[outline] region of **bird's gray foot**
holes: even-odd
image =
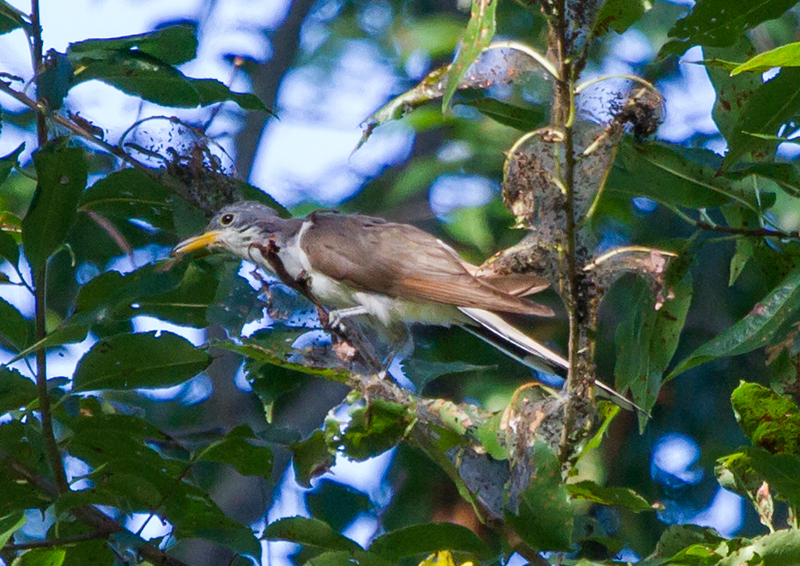
[[[369,314],[367,310],[362,306],[349,308],[332,310],[328,313],[329,326],[338,327],[342,320],[351,317]]]

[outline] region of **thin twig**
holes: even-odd
[[[773,237],[783,239],[800,239],[800,233],[788,233],[783,231],[764,228],[755,229],[739,228],[718,225],[718,224],[700,220],[696,220],[683,212],[677,207],[667,205],[667,208],[682,220],[688,224],[698,229],[706,231],[749,237]]]
[[[142,163],[127,153],[120,147],[110,144],[78,124],[60,115],[53,113],[49,113],[45,104],[34,101],[22,93],[11,88],[9,84],[0,79],[0,91],[7,93],[21,103],[27,106],[36,112],[42,117],[47,116],[56,123],[66,128],[76,135],[103,149],[118,158],[162,183],[166,184],[170,189],[183,199],[194,204],[205,212],[213,212],[209,206],[201,202],[195,202],[188,193],[183,185],[168,176],[160,176],[151,168]]]
[[[575,207],[575,175],[576,161],[573,131],[575,116],[573,63],[567,50],[568,19],[566,0],[560,0],[556,5],[551,32],[551,42],[555,43],[561,80],[557,81],[555,108],[556,125],[563,128],[564,165],[562,175],[565,192],[565,240],[566,272],[564,279],[567,288],[565,294],[569,319],[569,327],[568,356],[570,364],[566,387],[568,401],[565,408],[564,425],[559,451],[559,457],[563,464],[568,461],[572,451],[571,445],[573,429],[578,416],[578,398],[574,393],[580,389],[579,355],[583,305],[580,293],[580,272],[577,259],[577,253]]]
[[[1,550],[18,551],[39,548],[47,548],[65,546],[76,543],[106,538],[110,535],[108,533],[97,531],[87,533],[59,538],[58,538],[15,544],[6,544]]]
[[[4,449],[0,447],[0,460],[6,468],[12,471],[22,480],[26,481],[44,494],[48,499],[55,500],[58,496],[58,491],[55,485],[49,479],[37,474]],[[98,532],[103,533],[107,536],[116,533],[131,533],[117,522],[92,506],[85,506],[70,509],[69,513],[82,522],[92,527]],[[163,551],[142,540],[142,545],[136,547],[137,553],[142,557],[156,566],[187,566],[184,562],[168,555]]]
[[[60,450],[57,443],[53,426],[47,380],[46,347],[41,347],[36,350],[36,385],[45,454],[55,483],[56,489],[59,494],[69,491],[69,487]],[[44,339],[47,334],[46,323],[46,283],[47,265],[46,261],[37,271],[33,268],[34,280],[35,330],[37,341]],[[41,32],[39,4],[38,0],[31,0],[32,39],[33,43],[32,60],[35,82],[37,86],[37,97],[39,96],[38,81],[43,63],[43,44]],[[40,112],[37,115],[37,137],[39,148],[48,142],[48,129],[44,114]],[[35,107],[43,107],[41,100],[34,102]]]
[[[700,221],[695,221],[694,226],[700,229],[710,231],[728,234],[739,235],[751,237],[775,237],[784,239],[791,238],[797,239],[800,238],[800,234],[791,234],[780,231],[762,228],[763,229],[752,229],[738,228],[716,225],[712,225],[706,222]]]

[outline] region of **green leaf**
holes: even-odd
[[[33,381],[23,376],[19,371],[4,366],[0,368],[0,414],[4,414],[26,406],[37,398],[37,390]]]
[[[446,83],[442,103],[443,112],[447,111],[453,96],[458,88],[461,81],[468,69],[486,47],[490,44],[495,32],[496,27],[495,16],[498,0],[472,0],[472,6],[471,17],[466,28],[464,38],[455,58],[446,74]]]
[[[178,264],[168,260],[152,264],[148,264],[132,272],[123,275],[116,271],[108,271],[92,279],[80,289],[76,301],[77,312],[85,315],[97,311],[103,311],[103,315],[115,314],[126,309],[130,310],[134,302],[171,292],[178,288],[190,264]],[[116,316],[125,316],[123,313]]]
[[[287,329],[281,332],[274,329],[254,333],[250,338],[242,340],[240,345],[231,341],[212,342],[214,347],[236,352],[255,360],[303,373],[319,376],[326,379],[347,383],[350,378],[349,372],[343,369],[324,367],[316,367],[306,364],[289,360],[290,355],[297,352],[292,349],[291,344],[307,329]]]
[[[763,244],[758,239],[742,237],[736,239],[735,243],[736,247],[736,252],[732,258],[730,265],[729,286],[733,285],[749,261],[754,258],[757,248]],[[746,229],[758,226],[761,216],[753,211],[734,204],[721,207],[721,211],[728,225],[733,228]]]
[[[68,343],[75,343],[84,341],[88,333],[89,327],[86,317],[81,314],[76,314],[61,323],[58,327],[48,334],[42,339],[29,346],[20,352],[6,363],[11,364],[25,357],[42,348],[48,348],[62,345]]]
[[[751,459],[744,448],[739,451],[725,456],[718,459],[714,471],[720,486],[742,496],[747,498],[754,497],[764,481],[763,477],[754,470],[751,464]]]
[[[266,205],[276,210],[281,218],[292,218],[292,213],[262,190],[248,183],[236,178],[228,178],[232,183],[239,198],[243,200],[254,200]]]
[[[510,104],[491,98],[479,98],[472,100],[459,101],[455,104],[461,104],[475,108],[482,114],[496,121],[501,124],[526,132],[534,130],[542,126],[545,119],[545,113],[542,107],[537,105],[533,105],[528,107],[521,107]]]
[[[131,389],[169,387],[183,382],[205,369],[211,362],[211,358],[203,351],[194,347],[189,341],[182,337],[168,332],[163,332],[159,335],[155,331],[141,334],[123,334],[99,341],[82,357],[77,366],[74,377],[74,391],[83,391],[99,389]]]
[[[423,360],[415,358],[407,358],[402,361],[402,366],[407,377],[416,387],[418,391],[422,391],[427,384],[440,376],[458,373],[490,369],[494,366],[483,366],[470,364],[458,361],[454,362],[438,362]]]
[[[201,451],[199,457],[200,461],[224,463],[232,466],[241,474],[247,476],[257,476],[267,478],[271,477],[273,462],[272,451],[266,446],[259,445],[253,442],[257,439],[248,425],[243,424],[228,432],[223,440],[217,441]]]
[[[535,442],[530,458],[535,467],[535,471],[531,476],[530,484],[523,494],[517,510],[506,508],[505,513],[506,520],[523,540],[534,549],[544,551],[568,550],[571,546],[575,513],[569,501],[567,488],[561,481],[561,465],[554,452],[543,442]]]
[[[0,518],[0,549],[9,541],[16,531],[26,524],[26,517],[24,512],[20,511],[16,511]]]
[[[18,265],[19,259],[19,246],[16,240],[7,232],[0,229],[0,258],[4,258],[10,262],[14,266]]]
[[[766,297],[752,309],[750,313],[731,327],[698,348],[678,365],[666,379],[670,379],[690,369],[706,362],[719,358],[743,354],[769,344],[772,337],[785,322],[793,319],[796,311],[800,306],[800,269],[795,269]]]
[[[83,193],[79,207],[82,212],[92,211],[127,219],[133,218],[143,220],[155,227],[173,231],[172,200],[172,191],[153,177],[138,169],[128,168],[114,172],[99,180]]]
[[[507,448],[500,442],[500,435],[506,436],[502,428],[503,412],[498,412],[475,430],[474,435],[486,451],[493,459],[499,461],[506,460],[509,458]]]
[[[744,545],[737,551],[731,554],[720,564],[724,566],[733,565],[757,564],[768,566],[792,566],[800,564],[800,531],[793,529],[786,529],[753,539],[751,544]]]
[[[712,64],[706,61],[708,75],[717,94],[712,113],[713,120],[726,140],[730,140],[736,132],[736,126],[749,98],[762,84],[761,76],[753,75],[742,75],[735,77],[730,77],[730,72],[737,64],[733,64],[724,66],[718,63]],[[755,54],[755,48],[747,36],[744,36],[731,47],[719,48],[708,47],[704,49],[704,56],[739,61],[747,59]]]
[[[172,536],[178,539],[186,539],[190,538],[203,539],[221,545],[241,554],[254,558],[260,558],[262,553],[261,545],[249,527],[241,524],[227,516],[204,491],[184,483],[177,486],[164,503],[165,518],[176,526]]]
[[[571,497],[585,500],[610,506],[618,506],[627,508],[635,512],[653,511],[654,509],[643,497],[631,489],[619,487],[611,487],[601,486],[591,481],[582,481],[576,483],[567,485],[567,490]]]
[[[388,561],[396,563],[404,558],[445,550],[465,552],[484,559],[491,557],[491,553],[483,541],[471,530],[461,525],[443,522],[414,525],[383,534],[373,541],[368,550],[372,553]]]
[[[254,392],[263,405],[265,416],[268,422],[273,422],[273,412],[280,399],[289,392],[305,385],[312,379],[310,375],[291,370],[281,367],[248,359],[245,364],[248,379]]]
[[[14,561],[14,566],[62,566],[66,553],[65,548],[42,548],[40,549],[34,549],[27,551]]]
[[[200,96],[187,77],[175,68],[144,52],[132,51],[109,52],[103,59],[86,60],[85,64],[77,68],[74,77],[74,84],[94,79],[104,82],[126,93],[163,106],[187,108],[197,107],[201,101]]]
[[[737,421],[744,432],[755,446],[759,446],[774,454],[783,453],[800,454],[800,412],[794,402],[761,385],[754,383],[740,382],[739,386],[732,392],[731,399],[732,405]]]
[[[245,110],[258,110],[274,114],[255,94],[249,93],[240,93],[231,91],[229,87],[215,79],[189,79],[191,84],[198,93],[200,100],[200,106],[205,106],[226,101],[233,101],[241,108]]]
[[[62,566],[97,566],[101,564],[114,564],[115,557],[111,549],[113,541],[110,545],[108,540],[102,538],[100,539],[83,541],[79,544],[74,544],[63,547],[66,551],[66,556]],[[87,535],[93,531],[91,527],[79,522],[60,521],[52,526],[48,532],[48,538],[52,538]]]
[[[217,266],[219,280],[216,286],[216,293],[206,312],[206,323],[220,325],[228,329],[230,335],[239,336],[244,325],[250,322],[263,319],[263,310],[266,306],[265,302],[259,298],[259,292],[252,287],[246,279],[237,275],[241,265],[237,262],[226,262],[221,266]]]
[[[579,461],[592,450],[598,448],[601,444],[603,439],[607,432],[609,427],[614,419],[620,412],[622,408],[612,402],[604,401],[597,403],[597,408],[598,416],[602,421],[599,427],[597,427],[596,431],[586,444],[579,456]]]
[[[663,381],[662,377],[677,348],[692,296],[692,278],[688,268],[689,262],[685,260],[675,264],[677,268],[670,271],[665,283],[673,289],[674,298],[666,302],[660,309],[656,310],[656,298],[651,288],[643,280],[637,280],[632,291],[634,299],[625,319],[618,325],[615,335],[617,354],[615,369],[616,389],[622,392],[630,389],[635,403],[648,413],[655,404]],[[647,414],[639,415],[640,429],[646,424]]]
[[[34,330],[32,322],[25,319],[19,311],[13,306],[0,297],[0,345],[10,347],[16,352],[23,350],[28,343],[33,339],[34,334]]]
[[[694,525],[670,525],[662,534],[654,553],[647,559],[640,563],[654,566],[664,564],[664,560],[657,559],[668,559],[683,551],[687,548],[696,545],[703,545],[714,546],[725,540],[712,528],[699,527]]]
[[[797,115],[800,111],[800,89],[795,88],[800,82],[800,68],[784,68],[779,74],[759,87],[749,98],[738,120],[733,134],[728,140],[729,149],[722,163],[723,170],[728,169],[748,152],[763,145],[764,141],[753,134],[776,135],[781,127]]]
[[[375,508],[367,494],[351,487],[328,479],[321,479],[315,489],[306,495],[306,503],[311,516],[321,519],[331,526],[336,532],[341,532],[357,519],[361,513],[374,514]]]
[[[63,140],[50,143],[35,153],[33,159],[37,171],[38,183],[32,202],[22,223],[22,239],[24,251],[36,277],[43,271],[49,257],[65,240],[74,221],[78,203],[87,181],[87,165],[84,150],[76,147],[64,147]]]
[[[364,122],[364,131],[360,140],[357,145],[356,150],[360,148],[367,140],[375,128],[390,121],[399,119],[420,106],[443,95],[442,85],[450,66],[443,66],[432,71],[412,89],[393,98],[372,114]]]
[[[164,45],[157,41],[144,41],[146,49],[136,48],[138,35],[114,40],[90,40],[81,44],[72,44],[68,50],[68,56],[75,69],[72,81],[73,85],[92,79],[103,81],[127,93],[164,106],[193,108],[231,100],[246,110],[259,110],[271,112],[255,94],[233,92],[226,85],[215,79],[198,79],[187,77],[173,66],[184,62],[184,57],[194,58],[197,44],[193,28],[186,26],[175,26],[168,39],[175,37]],[[179,48],[173,55],[168,51],[171,43],[184,45],[183,52]],[[118,44],[118,48],[109,47]]]
[[[4,34],[19,28],[30,29],[28,18],[24,13],[10,5],[4,0],[0,0],[0,35]]]
[[[351,552],[359,550],[363,550],[356,542],[337,533],[326,523],[317,519],[310,519],[300,516],[281,519],[267,526],[262,537],[267,540],[283,540],[307,546],[329,550],[347,551]]]
[[[133,302],[119,305],[116,315],[128,318],[137,315],[149,315],[180,325],[199,327],[205,327],[207,323],[206,310],[215,300],[217,285],[217,274],[213,268],[207,264],[198,262],[190,262],[186,268],[177,288],[157,295],[138,298],[133,297]],[[181,273],[179,268],[177,274]]]
[[[721,47],[731,45],[748,30],[767,20],[777,18],[796,4],[796,0],[702,0],[697,2],[687,16],[677,21],[668,33],[668,37],[676,39],[667,43],[659,53],[659,57],[682,53],[692,45],[714,46]]]
[[[762,478],[768,483],[771,489],[790,502],[794,506],[800,505],[800,476],[796,473],[800,466],[800,458],[795,454],[774,454],[758,448],[748,448],[743,451],[750,467]]]
[[[6,180],[13,169],[19,165],[18,160],[19,156],[25,148],[25,143],[23,142],[14,150],[8,154],[0,157],[0,185]],[[1,22],[0,26],[2,26]]]
[[[610,29],[620,34],[627,30],[630,26],[642,18],[646,12],[652,8],[652,0],[606,0],[603,4],[596,16],[592,31],[593,36],[598,37],[602,36]]]
[[[122,275],[114,271],[109,271],[94,278],[80,289],[76,302],[78,311],[83,314],[89,324],[124,321],[138,315],[148,315],[157,317],[175,324],[199,327],[207,326],[206,311],[216,297],[217,275],[215,267],[204,261],[176,263],[170,259],[152,264],[148,264],[130,273]]]
[[[344,551],[330,551],[324,552],[307,561],[304,566],[392,566],[392,564],[381,559],[371,553],[357,550],[352,552]]]
[[[616,160],[607,180],[605,191],[620,193],[632,197],[646,197],[667,205],[694,208],[713,208],[734,200],[752,208],[756,206],[751,194],[745,192],[726,178],[716,175],[720,160],[709,150],[684,150],[672,145],[661,143],[645,145],[634,145],[629,142],[622,142],[619,147]]]
[[[762,73],[770,69],[777,67],[795,67],[800,66],[800,42],[794,42],[760,54],[731,70],[731,75],[734,76],[743,72],[747,72]]]
[[[414,417],[413,411],[400,403],[374,398],[365,406],[356,409],[350,414],[351,420],[345,424],[335,420],[326,420],[326,441],[328,445],[337,447],[351,460],[362,461],[378,455],[394,447],[404,436]]]
[[[335,463],[335,454],[328,445],[322,430],[315,430],[307,439],[289,446],[293,456],[292,462],[296,480],[303,487],[310,488],[312,479],[327,472]]]
[[[195,58],[198,44],[196,36],[196,26],[187,24],[181,24],[162,28],[153,32],[107,39],[91,39],[69,44],[67,54],[76,66],[86,59],[95,59],[107,57],[109,53],[124,51],[139,51],[161,60],[170,65],[179,65]]]

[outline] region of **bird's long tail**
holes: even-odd
[[[460,310],[480,326],[464,325],[465,329],[519,362],[533,369],[565,377],[569,366],[569,361],[528,336],[496,314],[482,309],[463,307]],[[641,412],[645,412],[644,410],[609,386],[599,381],[594,381],[596,386],[616,400],[625,408],[629,408]]]

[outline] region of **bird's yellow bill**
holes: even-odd
[[[172,251],[172,256],[179,256],[201,248],[209,247],[217,242],[222,232],[216,230],[212,230],[197,236],[186,239],[179,243]]]

